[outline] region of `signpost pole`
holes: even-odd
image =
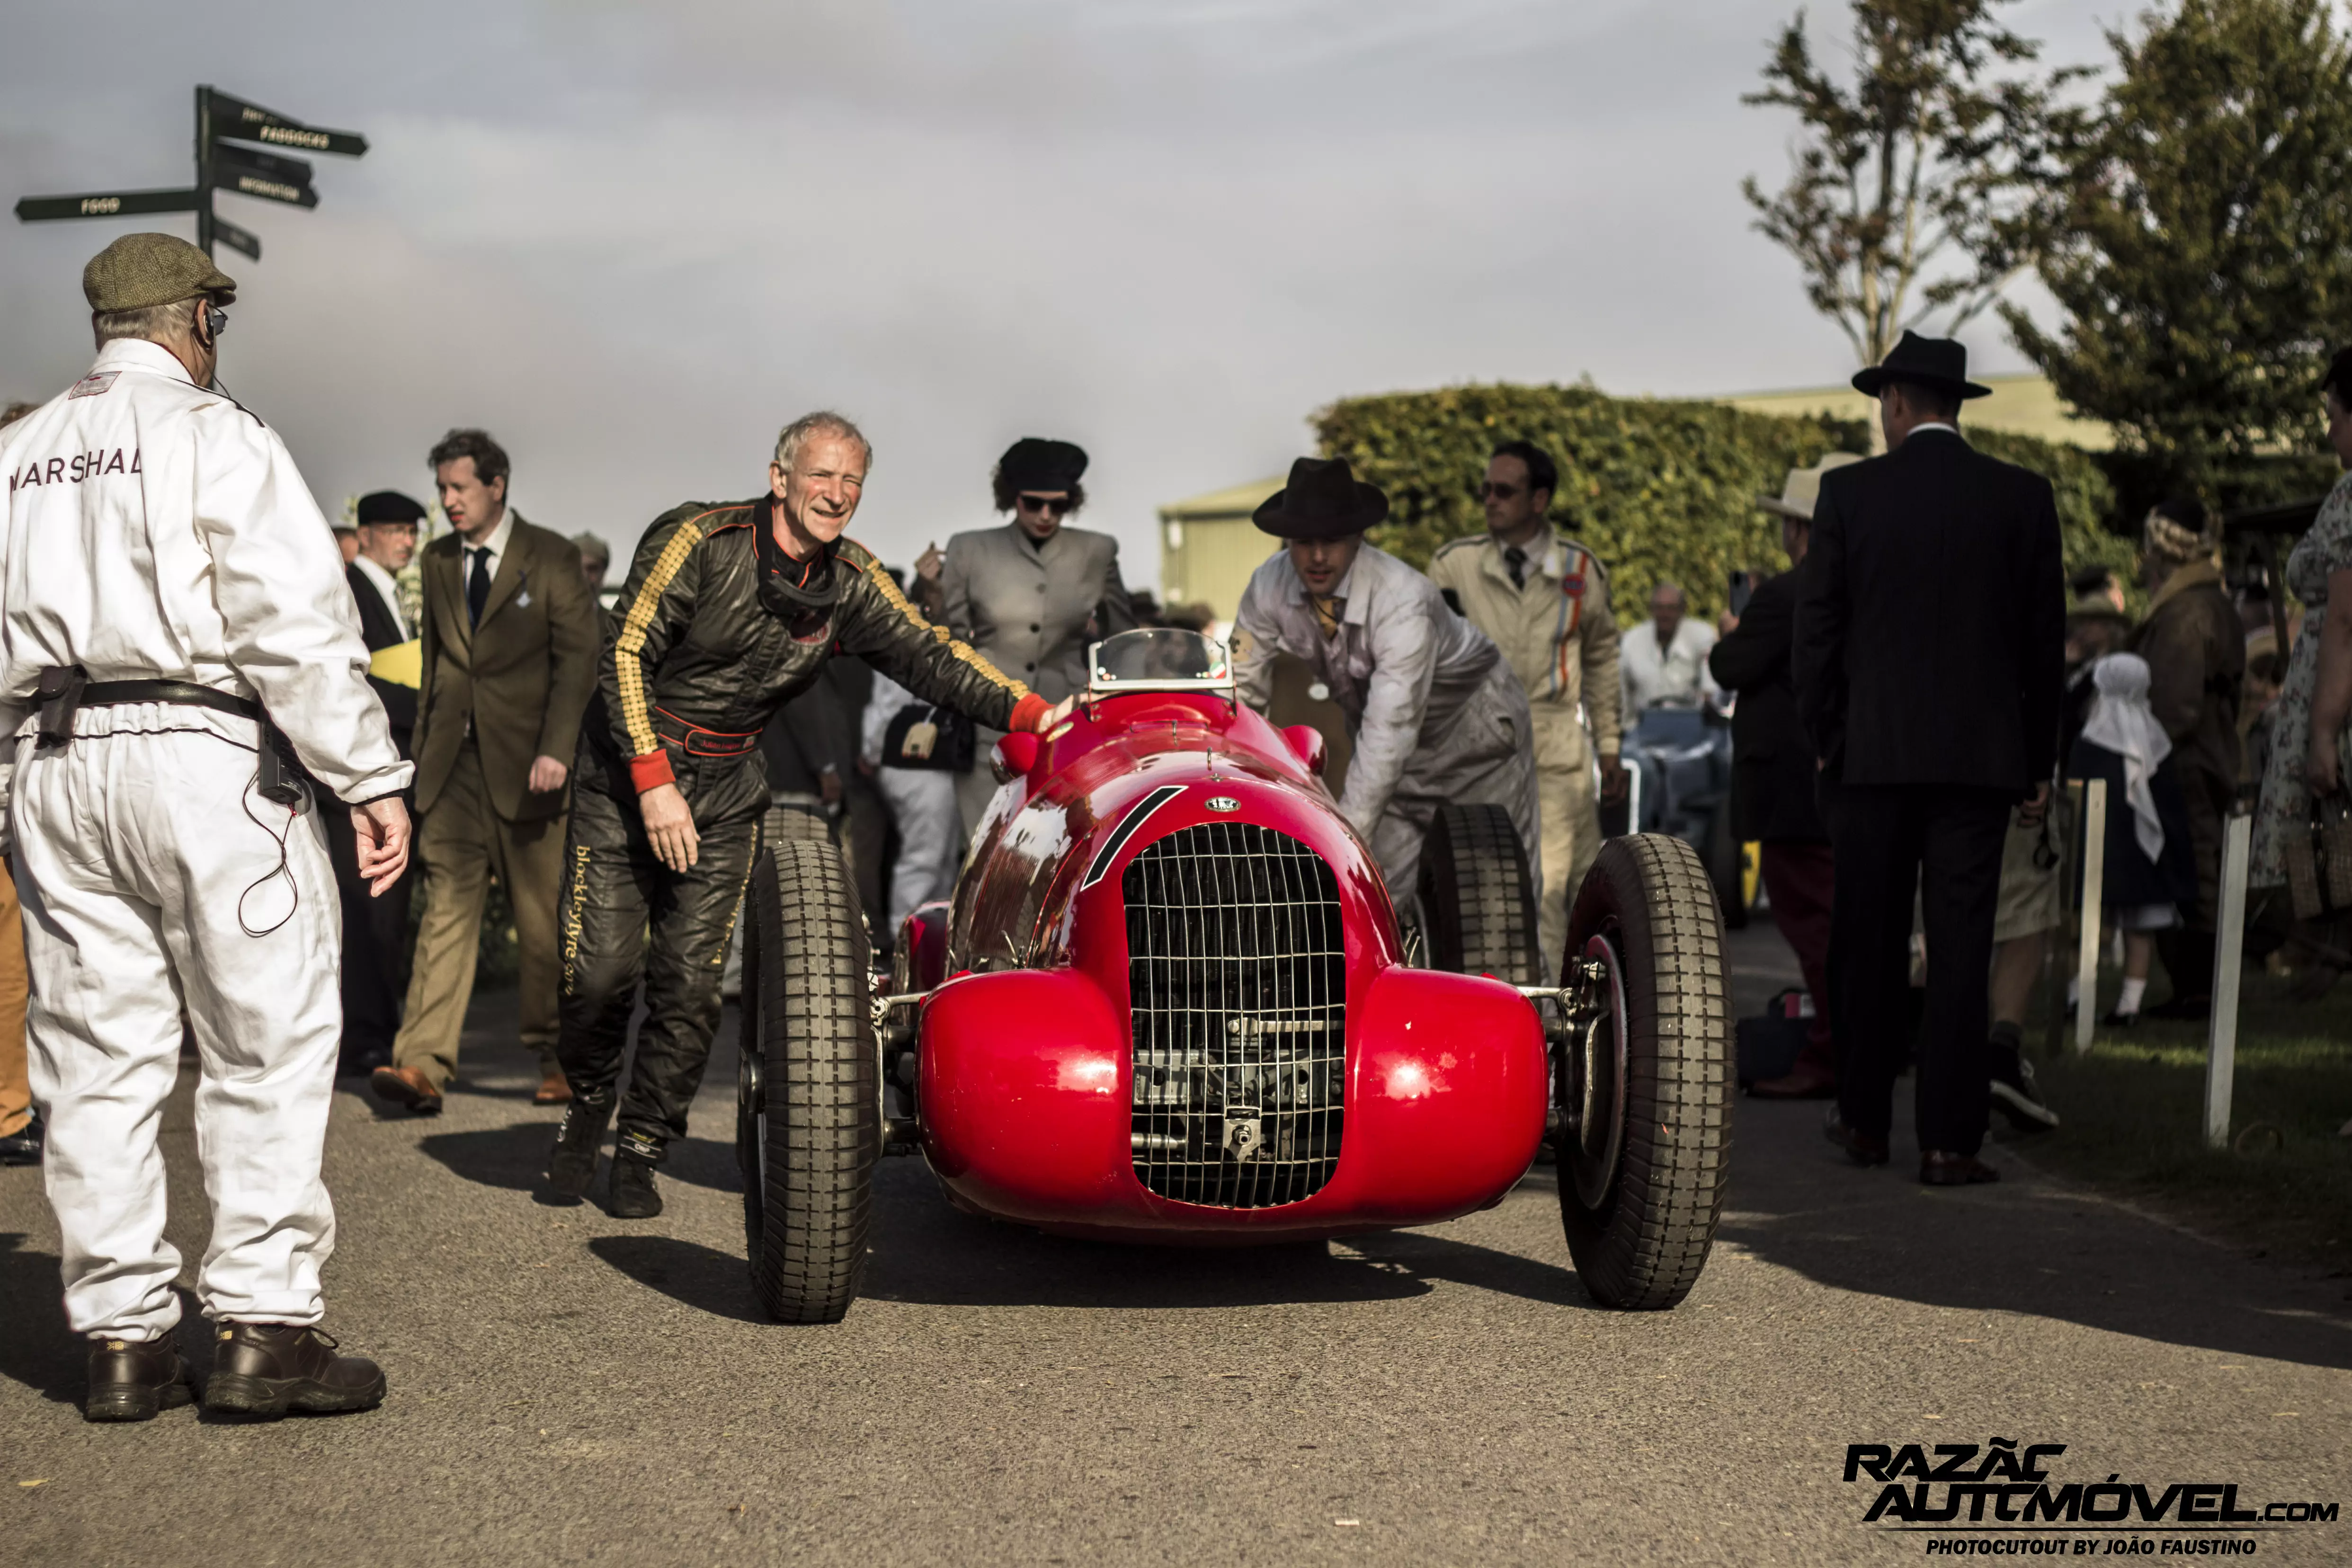
[[[2250,859],[2252,816],[2239,813],[2227,820],[2221,870],[2220,903],[2209,1041],[2209,1055],[2204,1109],[2204,1132],[2206,1144],[2216,1151],[2228,1148],[2233,1089],[2234,1060],[2243,953],[2243,935]]]
[[[2084,1054],[2092,1044],[2097,1014],[2099,952],[2103,932],[2102,902],[2107,801],[2106,781],[2094,778],[2084,784],[2081,859],[2082,868],[2081,926],[2078,943],[2077,997],[2074,1052]]]
[[[215,253],[215,237],[212,162],[214,142],[211,86],[200,85],[195,89],[196,244],[210,257]]]

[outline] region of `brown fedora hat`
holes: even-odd
[[[1252,520],[1259,530],[1284,539],[1324,540],[1342,538],[1360,532],[1382,521],[1389,512],[1388,498],[1377,486],[1356,480],[1347,459],[1301,458],[1293,463],[1286,486],[1258,506]]]

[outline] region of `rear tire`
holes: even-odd
[[[750,1273],[761,1305],[780,1322],[838,1322],[856,1297],[867,1248],[873,1171],[880,1146],[877,1055],[868,1013],[868,947],[856,897],[838,854],[824,839],[777,838],[762,847],[747,888],[737,1157],[745,1175],[744,1199]]]
[[[1689,844],[1669,836],[1647,833],[1603,844],[1570,913],[1569,961],[1595,958],[1604,964],[1601,1015],[1560,1048],[1554,1065],[1561,1113],[1559,1193],[1566,1239],[1585,1289],[1603,1307],[1638,1310],[1671,1308],[1686,1296],[1706,1262],[1725,1195],[1735,1078],[1717,904],[1706,868]]]
[[[1418,875],[1418,899],[1428,967],[1466,973],[1486,973],[1514,984],[1539,984],[1544,963],[1538,945],[1535,900],[1525,852],[1508,813],[1499,805],[1447,804],[1439,807],[1423,848]]]

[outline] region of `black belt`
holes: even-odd
[[[80,666],[45,668],[39,678],[36,694],[40,709],[38,745],[59,749],[71,743],[75,715],[79,708],[147,703],[202,707],[253,720],[260,725],[256,786],[262,795],[279,804],[296,807],[302,799],[301,790],[288,781],[282,739],[269,722],[261,702],[190,682],[161,679],[90,682]]]
[[[203,707],[257,721],[263,719],[263,706],[256,700],[243,698],[193,683],[168,679],[87,682],[82,688],[79,705],[89,707],[152,703]]]

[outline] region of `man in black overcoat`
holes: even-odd
[[[1940,1185],[1997,1180],[1999,1173],[1978,1159],[1989,1111],[1988,977],[2001,852],[2011,812],[2033,821],[2048,810],[2063,688],[2064,586],[2054,495],[2044,479],[1973,450],[1957,428],[1960,404],[1989,390],[1967,381],[1964,347],[1907,333],[1883,363],[1856,374],[1853,384],[1879,400],[1888,454],[1824,476],[1799,590],[1791,662],[1800,710],[1819,758],[1837,868],[1832,963],[1838,977],[1839,1107],[1828,1132],[1859,1163],[1886,1162],[1895,1079],[1905,1051],[1913,891],[1921,894],[1928,959],[1928,997],[1916,1089],[1922,1182]]]
[[[352,829],[338,814],[324,814],[331,859],[338,878],[343,917],[342,986],[345,1022],[341,1071],[365,1073],[390,1062],[407,981],[405,956],[407,914],[415,880],[413,865],[382,897],[373,897],[358,872]],[[425,510],[412,498],[395,491],[378,491],[361,498],[355,521],[359,552],[345,571],[370,653],[412,641],[415,636],[402,608],[396,576],[413,556]],[[409,757],[416,715],[417,688],[370,675],[369,683],[382,703],[401,756]]]

